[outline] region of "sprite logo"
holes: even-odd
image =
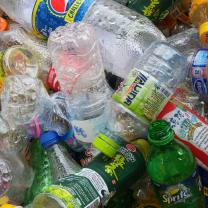
[[[190,197],[191,197],[191,193],[189,188],[188,188],[182,184],[172,187],[170,187],[166,192],[165,190],[165,194],[162,195],[163,204],[164,203],[170,204],[174,203],[174,204],[181,201],[186,199]]]

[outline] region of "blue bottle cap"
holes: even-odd
[[[53,131],[47,131],[49,132],[45,132],[41,134],[40,139],[40,143],[44,149],[47,149],[55,144],[57,144],[61,141],[60,137],[57,132]]]

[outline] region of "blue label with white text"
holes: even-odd
[[[197,53],[193,61],[192,68],[192,82],[193,88],[195,92],[201,95],[208,94],[208,50],[206,49],[200,49]]]
[[[66,25],[68,23],[76,22],[81,21],[85,17],[84,16],[94,1],[95,0],[36,0],[36,2],[33,11],[32,19],[33,29],[39,36],[44,38],[49,36],[50,32],[51,32],[57,28],[57,27]]]

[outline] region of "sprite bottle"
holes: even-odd
[[[204,208],[204,200],[200,192],[199,187],[199,177],[196,171],[196,162],[191,152],[188,148],[178,141],[174,140],[174,132],[166,121],[158,120],[150,124],[148,132],[148,140],[152,146],[150,152],[147,164],[147,171],[151,179],[155,189],[160,201],[162,208],[198,208],[196,207]]]

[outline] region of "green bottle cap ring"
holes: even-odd
[[[159,121],[155,121],[150,124],[148,130],[148,140],[151,144],[159,146],[165,145],[167,144],[174,139],[174,132],[168,122],[167,122],[163,120],[157,120]]]
[[[107,156],[111,158],[114,157],[118,150],[120,146],[112,140],[112,139],[101,133],[94,139],[93,144],[93,146],[101,152]]]

